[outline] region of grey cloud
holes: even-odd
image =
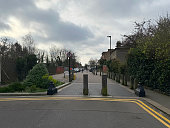
[[[138,11],[139,10],[140,10],[139,6],[141,2],[140,1],[132,0],[128,1],[130,0],[110,0],[102,1],[104,0],[99,0],[97,3],[99,13],[103,13],[102,12],[106,14],[109,13],[107,14],[112,14],[114,16],[119,16],[119,17],[123,16],[127,17],[125,16],[131,15],[131,13],[134,13]]]
[[[97,18],[101,17],[106,20],[110,20],[112,17],[113,19],[116,18],[123,19],[131,17],[140,17],[146,11],[144,10],[143,9],[143,5],[147,7],[148,6],[152,5],[155,1],[156,0],[93,0],[95,1],[89,0],[79,0],[81,1],[74,0],[70,0],[70,2],[74,2],[77,6],[79,6],[85,10],[87,14],[91,15],[93,17],[97,17]],[[67,0],[62,0],[66,2],[65,3],[63,2],[61,3],[68,5],[69,5]],[[86,5],[87,3],[87,6],[83,6]],[[67,7],[68,6],[64,7],[67,8]],[[146,9],[149,10],[149,8]],[[148,14],[148,11],[147,12]]]
[[[5,23],[0,20],[0,31],[5,30],[9,30],[10,28],[10,26],[9,25]]]
[[[13,15],[14,14],[22,8],[24,9],[28,8],[32,6],[34,6],[33,1],[31,0],[0,0],[0,13],[1,11],[0,15],[5,15],[6,16]]]
[[[65,22],[61,21],[58,12],[51,10],[44,10],[37,8],[34,4],[32,0],[15,0],[10,3],[10,1],[8,0],[7,1],[3,0],[4,1],[0,1],[0,7],[3,7],[0,9],[1,11],[4,10],[6,14],[2,16],[5,17],[13,16],[20,20],[24,25],[28,26],[32,23],[35,22],[41,24],[42,28],[39,30],[45,31],[45,32],[48,36],[48,38],[41,37],[42,40],[51,41],[67,41],[71,42],[85,40],[89,38],[93,37],[93,35],[91,31],[87,28],[79,26],[69,22]],[[40,31],[39,31],[40,33],[42,32]]]

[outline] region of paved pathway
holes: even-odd
[[[147,97],[146,95],[146,97],[160,104],[161,105],[167,107],[170,111],[170,96],[167,96],[154,91],[147,89],[145,89]]]
[[[69,80],[69,78],[67,74],[64,79],[64,73],[62,73],[60,74],[52,75],[54,79],[67,83],[66,82],[70,81]]]
[[[67,87],[58,93],[57,95],[83,95],[83,74],[88,74],[89,95],[92,96],[101,96],[102,81],[101,76],[97,75],[97,76],[92,74],[91,72],[82,72],[84,73],[79,72],[81,73],[76,73],[76,80],[68,87]],[[135,97],[135,95],[134,94],[130,92],[126,89],[122,87],[117,83],[112,80],[108,79],[108,95],[113,96],[118,96],[131,97]]]

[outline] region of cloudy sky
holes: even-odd
[[[38,48],[43,49],[47,49],[53,45],[51,44],[56,44],[60,48],[65,48],[70,49],[77,53],[82,64],[87,63],[90,58],[100,58],[102,52],[107,50],[109,47],[109,38],[107,38],[107,34],[112,36],[112,48],[114,48],[117,40],[122,40],[122,35],[131,33],[133,29],[134,21],[140,22],[144,20],[157,19],[161,16],[166,16],[166,14],[170,12],[170,0],[0,0],[0,37],[5,36],[11,37],[16,39],[20,41],[23,36],[29,33],[32,35]]]

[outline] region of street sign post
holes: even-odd
[[[103,73],[107,73],[108,71],[108,69],[106,65],[103,65]]]

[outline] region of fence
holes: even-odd
[[[135,78],[126,74],[127,75],[117,73],[109,72],[107,73],[108,77],[109,78],[115,80],[117,82],[129,87],[131,89],[136,89],[137,87],[137,85],[139,81]],[[157,89],[154,91],[158,91],[159,93],[167,94],[166,95],[170,96],[170,86],[168,87],[166,92],[163,92],[159,90],[159,91]]]
[[[15,60],[7,58],[6,60],[6,58],[2,58],[2,68],[1,72],[2,78],[2,84],[4,84],[12,82],[16,82],[18,79],[16,67],[16,64]]]
[[[108,72],[107,76],[108,74],[108,78],[115,80],[117,82],[122,84],[123,85],[127,86],[132,89],[136,89],[137,88],[138,80],[126,74],[127,75],[117,73],[109,72]]]

